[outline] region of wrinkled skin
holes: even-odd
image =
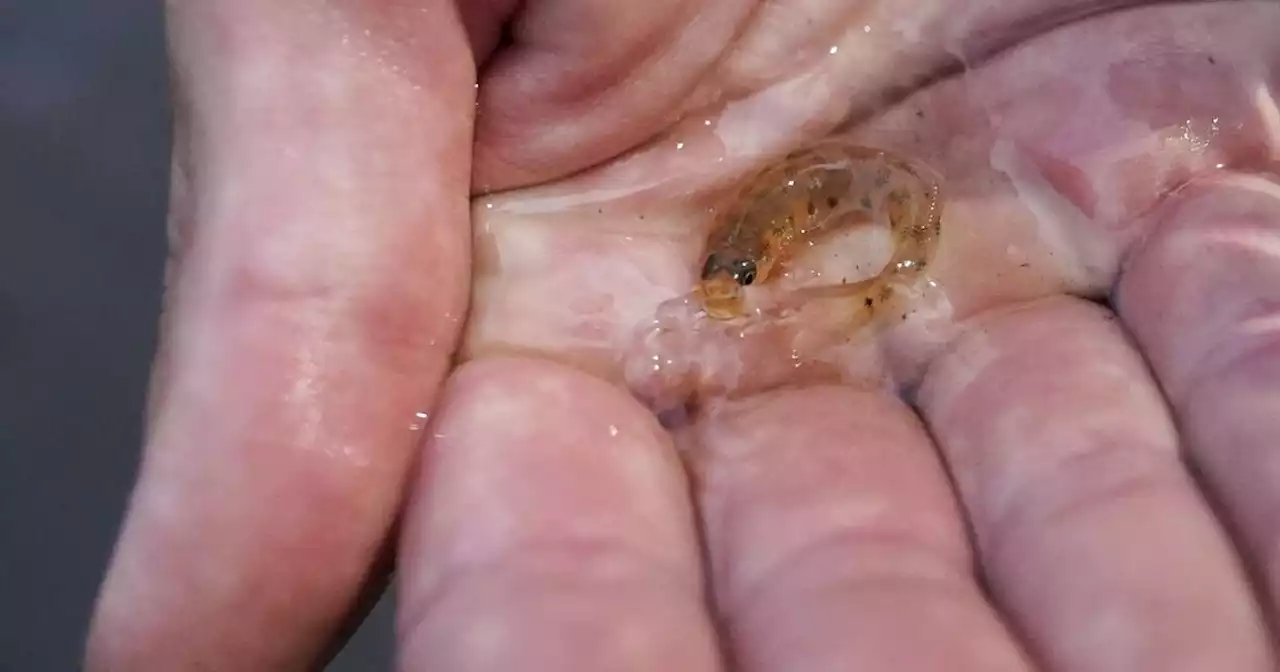
[[[498,39],[515,2],[333,1],[169,0],[179,118],[173,187],[174,258],[142,473],[90,628],[89,670],[277,670],[317,668],[395,562],[399,596],[399,666],[406,670],[1162,670],[1272,671],[1280,577],[1280,138],[1280,6],[1267,2],[1176,4],[1084,17],[1087,0],[852,2],[832,0],[548,0],[523,3],[509,44]],[[752,169],[760,156],[821,136],[844,122],[863,141],[927,160],[948,180],[946,231],[933,276],[938,286],[898,327],[841,347],[820,366],[795,368],[790,352],[802,324],[712,343],[717,356],[696,380],[628,375],[636,328],[692,284],[706,215],[694,196]],[[683,396],[703,385],[732,385],[738,394],[668,433],[620,382]],[[652,345],[674,358],[686,343]]]

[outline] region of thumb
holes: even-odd
[[[461,21],[448,1],[169,0],[168,16],[178,109],[171,216],[177,239],[143,463],[123,529],[94,613],[87,656],[89,670],[250,670],[311,668],[355,602],[392,524],[426,413],[448,368],[467,296],[469,276],[468,180],[475,70]]]

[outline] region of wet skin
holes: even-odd
[[[393,2],[169,2],[179,117],[173,187],[174,258],[140,479],[91,624],[89,670],[316,669],[395,561],[401,669],[411,670],[1236,670],[1274,670],[1274,611],[1280,603],[1280,332],[1279,7],[1273,3],[1170,4],[1084,17],[1092,2],[601,1],[523,2],[509,41],[499,39],[516,2]],[[836,131],[930,164],[945,178],[945,230],[926,288],[900,305],[896,327],[845,336],[845,316],[824,306],[757,329],[694,320],[679,301],[697,282],[717,195],[777,156]],[[883,268],[887,256],[869,237],[835,237],[788,267],[799,276]],[[668,430],[632,394],[673,407],[709,392],[733,392]],[[656,315],[679,327],[649,334]]]

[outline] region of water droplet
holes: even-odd
[[[685,144],[686,143],[680,142],[678,142],[676,146],[677,151],[678,150],[682,150],[684,148]]]
[[[864,25],[863,28],[864,33],[870,33],[872,29],[870,25]]]
[[[839,49],[838,45],[834,45],[829,48],[829,53],[833,55],[838,53]]]

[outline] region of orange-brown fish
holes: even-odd
[[[818,237],[852,225],[887,219],[893,237],[893,256],[880,274],[861,282],[806,288],[800,293],[816,297],[846,297],[867,314],[893,293],[894,285],[913,281],[933,259],[941,231],[940,181],[922,166],[892,153],[830,140],[794,153],[750,178],[729,207],[719,213],[708,243],[696,293],[708,315],[719,320],[743,316],[743,288],[768,282],[782,273],[797,251],[813,243]]]

